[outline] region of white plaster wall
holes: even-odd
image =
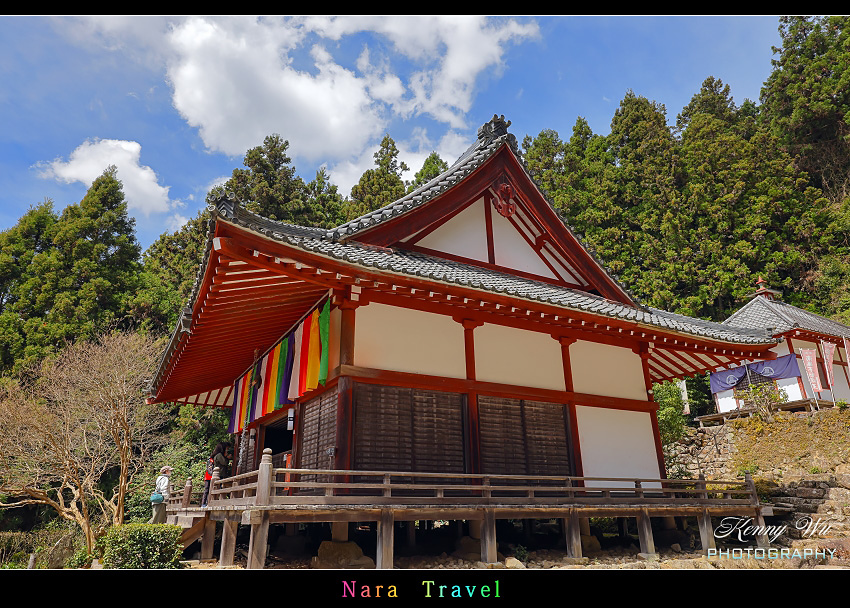
[[[375,303],[356,308],[354,364],[358,366],[379,369],[457,378],[466,378],[463,326],[446,316]]]
[[[660,475],[650,413],[578,405],[576,409],[577,424],[584,477],[630,477],[659,479]],[[587,482],[588,486],[634,487],[633,483]],[[646,487],[659,487],[661,484],[646,484]]]
[[[495,264],[549,278],[557,279],[556,275],[549,269],[536,252],[509,221],[493,209],[491,215],[493,232]]]
[[[723,413],[737,409],[737,401],[734,396],[734,391],[731,389],[717,393],[716,393],[718,412]]]
[[[784,389],[787,395],[789,401],[795,401],[803,398],[797,377],[777,379],[777,385],[780,389]]]
[[[630,349],[585,341],[577,341],[569,347],[573,384],[575,392],[606,396],[648,401],[640,356]]]
[[[490,324],[485,324],[474,329],[476,376],[477,380],[482,381],[565,391],[563,364],[560,344],[547,334]]]
[[[472,204],[416,243],[419,246],[481,261],[488,262],[488,253],[486,227],[484,212],[484,198]]]

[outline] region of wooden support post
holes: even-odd
[[[392,509],[381,509],[381,517],[378,522],[377,531],[376,564],[376,569],[393,569],[393,563],[394,525],[394,519]]]
[[[212,494],[217,488],[217,484],[220,480],[220,476],[221,472],[220,467],[216,466],[213,471],[210,482],[210,493],[207,499],[207,507],[215,500],[224,498],[224,496],[219,496]]]
[[[698,521],[702,551],[707,554],[709,549],[716,548],[713,529],[710,516],[707,510],[704,510],[698,517]]]
[[[583,517],[579,517],[580,533],[583,536],[590,536],[591,534],[590,529],[589,518]]]
[[[485,563],[494,563],[498,561],[497,552],[497,547],[495,517],[495,512],[491,509],[484,509],[484,518],[481,528],[481,560]]]
[[[580,528],[579,518],[575,509],[570,509],[568,517],[563,519],[562,522],[565,536],[567,557],[578,558],[582,557],[581,533]]]
[[[216,525],[215,521],[207,517],[206,522],[205,520],[203,535],[201,545],[201,559],[205,560],[213,558]]]
[[[481,540],[481,532],[482,524],[481,520],[469,520],[469,533],[470,537],[477,540]]]
[[[331,522],[332,534],[332,541],[337,542],[347,542],[349,538],[349,527],[348,522]]]
[[[247,569],[260,569],[264,568],[268,541],[269,519],[267,511],[263,511],[252,518]],[[257,506],[264,506],[270,504],[272,476],[272,457],[270,448],[264,448],[262,457],[258,472],[257,490],[254,503]],[[260,521],[253,522],[258,517]]]
[[[251,524],[251,531],[249,545],[247,569],[263,569],[264,567],[268,542],[269,520],[267,510],[253,514],[259,521]]]
[[[656,554],[650,517],[646,509],[641,509],[637,518],[639,538],[641,553],[650,554]]]
[[[407,524],[407,547],[416,547],[416,521],[408,521]]]
[[[621,544],[626,542],[629,538],[629,517],[617,517],[617,535],[619,538]]]
[[[184,487],[184,492],[181,504],[182,508],[186,508],[190,505],[192,490],[192,480],[189,476]]]
[[[753,504],[755,516],[754,518],[757,528],[761,530],[765,530],[765,522],[759,505],[759,501],[756,487],[750,473],[745,473],[745,483],[751,494],[751,503]],[[769,548],[770,545],[768,536],[764,534],[759,534],[756,538],[758,548]]]
[[[223,523],[222,538],[219,561],[219,566],[232,566],[234,562],[237,532],[238,528],[238,522],[226,520]]]

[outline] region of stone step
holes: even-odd
[[[804,498],[790,497],[782,497],[781,499],[776,500],[774,504],[781,505],[786,505],[794,509],[795,511],[807,513],[816,513],[818,508],[822,503],[823,501]]]

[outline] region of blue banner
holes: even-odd
[[[730,389],[737,385],[747,372],[747,367],[752,372],[773,379],[800,377],[801,373],[797,361],[796,354],[791,354],[769,361],[762,361],[731,369],[710,373],[710,389],[713,394]]]

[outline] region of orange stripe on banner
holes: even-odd
[[[317,308],[310,317],[310,337],[306,386],[306,390],[310,390],[315,389],[318,385],[318,381],[321,350],[321,337],[319,331],[319,312]]]

